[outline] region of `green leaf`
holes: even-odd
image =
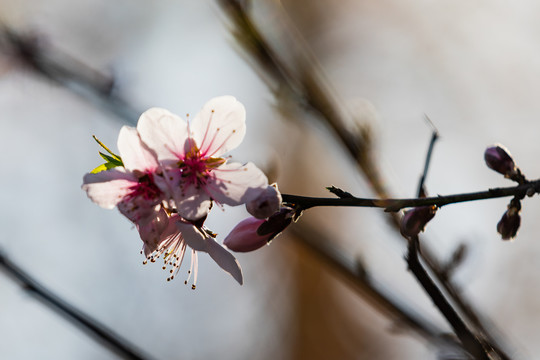
[[[114,164],[116,166],[123,166],[123,162],[114,157],[107,155],[101,152],[99,152],[100,156],[108,163]]]
[[[120,166],[113,163],[109,162],[101,165],[92,170],[91,173],[94,174],[107,170]]]
[[[121,163],[122,163],[122,167],[123,165],[122,160],[120,156],[114,153],[107,147],[94,135],[93,136],[94,140],[104,149],[116,160]]]

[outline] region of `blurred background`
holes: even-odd
[[[403,301],[444,329],[450,330],[406,268],[404,243],[380,210],[318,208],[306,212],[298,224],[260,251],[236,255],[243,268],[246,283],[241,287],[205,255],[201,255],[197,291],[183,285],[182,268],[177,280],[169,283],[159,264],[142,266],[141,243],[135,229],[116,211],[106,211],[91,203],[81,189],[82,175],[101,163],[92,134],[115,150],[119,128],[149,107],[159,106],[181,115],[195,114],[210,97],[233,94],[247,109],[247,137],[233,153],[234,160],[255,162],[277,181],[283,193],[328,197],[325,186],[336,185],[358,196],[373,196],[367,182],[315,114],[300,106],[284,110],[245,53],[239,52],[230,30],[232,26],[222,9],[213,1],[0,0],[0,21],[14,31],[33,35],[55,60],[72,65],[105,94],[119,100],[114,107],[71,78],[60,82],[44,77],[4,46],[0,58],[0,159],[3,173],[0,248],[14,261],[63,298],[125,337],[156,359],[437,359],[437,348],[382,315],[350,286],[295,241],[295,237],[315,237],[340,253],[346,261],[362,260],[368,271]],[[442,136],[434,152],[426,187],[431,195],[476,191],[512,184],[483,165],[483,150],[495,142],[505,143],[528,178],[539,176],[540,89],[540,4],[530,0],[514,3],[503,1],[362,1],[258,1],[251,10],[256,22],[284,59],[292,60],[303,47],[310,48],[340,104],[352,114],[348,127],[370,129],[374,155],[386,185],[394,197],[414,197],[432,131],[423,118],[428,115]],[[459,244],[466,244],[469,254],[454,276],[462,292],[499,331],[517,358],[531,358],[540,352],[537,330],[540,319],[539,255],[540,207],[535,198],[523,202],[522,227],[515,242],[502,242],[495,229],[509,199],[501,199],[444,207],[427,228],[425,241],[440,259],[448,259]],[[4,359],[114,359],[118,357],[44,306],[0,272],[0,343]],[[243,207],[213,211],[206,224],[222,238],[247,214]]]

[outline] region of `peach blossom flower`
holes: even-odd
[[[149,109],[140,117],[137,128],[142,140],[156,155],[163,168],[167,183],[179,215],[185,219],[196,220],[206,216],[213,202],[234,206],[246,203],[258,197],[268,185],[267,177],[253,164],[228,163],[222,155],[238,146],[245,136],[245,108],[233,96],[223,96],[212,99],[205,104],[203,108],[189,123],[164,109],[156,108]]]

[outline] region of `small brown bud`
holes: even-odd
[[[516,172],[516,168],[515,163],[508,150],[502,145],[496,144],[486,149],[484,154],[484,158],[486,163],[489,168],[506,176],[509,177]]]
[[[521,218],[519,214],[519,209],[515,207],[510,207],[503,215],[501,219],[497,225],[497,231],[501,236],[503,240],[509,240],[513,239],[516,235],[520,226]]]
[[[423,232],[426,225],[435,215],[437,207],[433,205],[431,206],[423,206],[414,208],[405,212],[403,217],[401,221],[400,230],[403,235],[407,237],[417,236],[422,230]]]

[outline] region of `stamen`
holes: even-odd
[[[212,108],[210,117],[208,121],[206,129],[202,140],[200,146],[203,152],[203,156],[207,155],[206,154],[206,151],[210,148],[216,135],[217,135],[217,131],[214,135],[212,141],[206,147],[205,145],[208,133],[209,133],[211,124],[215,113],[215,112],[214,108],[213,110]]]
[[[194,250],[192,250],[192,260],[194,257],[194,279],[192,287],[193,291],[195,289],[197,281],[198,269],[198,259],[197,252]]]
[[[211,157],[215,155],[217,151],[223,147],[236,132],[236,131],[234,128],[232,131],[222,143],[220,146],[216,147],[214,152],[211,154],[205,154],[206,156]],[[217,131],[214,135],[214,137],[212,140],[212,144],[217,135]]]

